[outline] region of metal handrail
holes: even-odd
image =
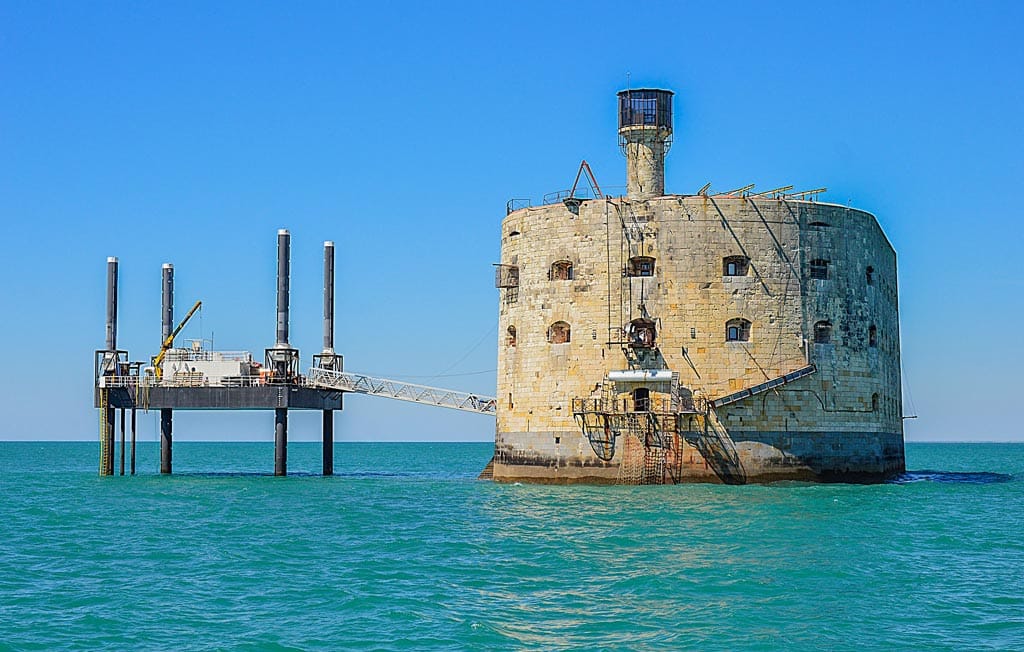
[[[162,387],[173,387],[177,388],[199,386],[189,380],[177,381],[173,375],[159,378],[152,376],[99,376],[97,387],[103,389],[123,388],[128,389]],[[253,376],[218,376],[214,377],[204,376],[202,386],[227,387],[255,387],[270,384],[267,379],[261,376],[251,375]]]
[[[164,360],[177,361],[213,361],[236,362],[249,362],[253,361],[253,356],[251,352],[247,351],[211,351],[205,350],[197,351],[187,348],[169,349],[165,356]]]

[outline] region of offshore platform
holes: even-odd
[[[323,309],[323,349],[312,357],[312,366],[303,374],[300,370],[300,352],[289,344],[290,308],[290,233],[282,229],[277,234],[277,312],[275,344],[265,349],[262,361],[247,351],[217,351],[205,349],[200,341],[186,347],[175,347],[175,339],[202,304],[198,301],[175,328],[174,323],[174,268],[170,263],[162,266],[162,324],[159,352],[148,361],[131,361],[128,352],[117,347],[118,291],[118,258],[107,258],[106,347],[94,353],[95,404],[100,414],[100,475],[114,475],[117,416],[120,411],[120,436],[119,475],[126,475],[126,416],[130,422],[129,474],[135,475],[137,410],[160,410],[160,473],[172,473],[173,415],[175,410],[272,410],[274,414],[274,475],[287,475],[288,412],[293,409],[322,411],[323,475],[333,475],[334,412],[342,409],[344,393],[365,394],[483,414],[495,414],[496,401],[493,397],[384,379],[343,371],[343,357],[334,349],[335,255],[333,242],[324,242]]]

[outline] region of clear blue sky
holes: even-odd
[[[602,184],[624,184],[624,164],[615,141],[615,94],[627,81],[676,90],[676,137],[667,167],[668,192],[692,192],[709,180],[717,187],[828,186],[827,199],[876,213],[899,254],[903,363],[919,420],[906,422],[908,440],[1024,440],[1019,414],[1024,278],[1019,269],[1024,233],[1017,193],[1024,184],[1024,3],[764,3],[464,3],[82,3],[0,2],[0,292],[5,369],[0,384],[6,408],[0,439],[93,439],[98,416],[91,407],[92,351],[104,344],[104,259],[121,257],[120,344],[142,360],[158,349],[160,264],[175,263],[178,316],[197,298],[206,306],[185,337],[214,336],[218,348],[261,351],[274,341],[274,232],[284,226],[293,232],[293,340],[306,360],[319,349],[321,243],[338,242],[338,343],[349,369],[488,393],[494,388],[497,297],[492,275],[506,199],[539,196],[569,186],[581,158],[587,158]],[[493,419],[355,395],[338,418],[339,439],[490,440]],[[178,414],[176,439],[272,439],[272,417],[266,414]],[[293,439],[318,438],[318,414],[293,416]],[[155,440],[155,417],[142,417],[142,440]]]

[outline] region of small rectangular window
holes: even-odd
[[[811,260],[809,267],[809,275],[811,279],[827,280],[829,277],[829,261],[821,259]]]

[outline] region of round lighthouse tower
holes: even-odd
[[[618,92],[618,124],[619,144],[627,160],[627,193],[630,200],[650,199],[664,195],[664,160],[672,142],[672,108],[673,92],[659,89],[632,89]]]

